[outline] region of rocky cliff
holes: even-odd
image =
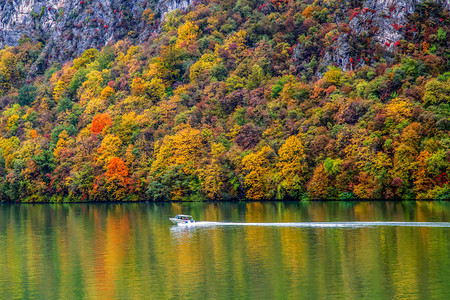
[[[371,46],[380,45],[389,50],[400,45],[400,41],[404,38],[406,31],[410,30],[413,34],[416,30],[408,25],[408,17],[417,11],[419,5],[425,1],[415,0],[366,0],[361,7],[356,7],[348,11],[349,19],[349,32],[339,37],[336,44],[337,46],[335,53],[329,53],[329,56],[332,61],[342,66],[346,69],[352,68],[352,65],[364,64],[363,60],[358,63],[357,58],[353,58],[352,62],[350,62],[351,56],[351,47],[348,42],[350,35],[354,36],[369,38],[372,40]],[[429,2],[435,2],[450,10],[450,0],[438,0]],[[444,20],[433,20],[438,23]]]
[[[190,4],[190,0],[163,0],[159,1],[145,0],[36,0],[2,0],[0,4],[0,47],[2,48],[6,45],[17,45],[22,38],[31,38],[43,42],[45,48],[41,56],[43,58],[56,61],[64,61],[79,55],[88,48],[100,48],[109,43],[114,42],[127,36],[136,39],[138,43],[148,37],[158,26],[161,18],[168,12],[175,9],[185,9]]]
[[[364,64],[370,64],[372,58],[378,50],[387,50],[387,53],[394,52],[394,48],[402,45],[401,41],[407,35],[412,36],[417,35],[417,28],[411,25],[409,18],[422,7],[422,13],[427,14],[427,3],[436,4],[443,9],[450,9],[450,0],[432,0],[428,1],[414,0],[367,0],[365,1],[339,1],[339,12],[336,13],[336,18],[335,23],[341,27],[336,32],[331,42],[331,50],[323,54],[322,64],[325,66],[332,64],[336,64],[340,66],[345,70],[353,69]],[[303,45],[299,44],[296,50],[297,59],[301,59]],[[446,20],[428,20],[437,26],[444,23]],[[357,49],[357,45],[365,45],[363,49]],[[388,56],[384,57],[389,60]]]

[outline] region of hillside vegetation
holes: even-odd
[[[0,50],[0,195],[2,201],[117,201],[162,200],[189,201],[243,199],[259,200],[314,199],[449,199],[450,121],[450,68],[449,51],[450,23],[448,11],[434,3],[426,2],[408,17],[408,25],[401,28],[403,39],[390,43],[380,44],[369,35],[376,31],[376,23],[356,35],[347,24],[355,15],[369,13],[359,2],[274,0],[270,1],[213,0],[167,14],[158,33],[139,46],[125,39],[100,50],[90,49],[77,58],[62,65],[55,64],[36,78],[26,78],[44,45],[23,39],[19,46]],[[351,57],[337,65],[330,65],[324,57],[327,52],[338,51],[340,35],[348,34]],[[154,20],[151,11],[145,11],[142,17],[151,27]]]

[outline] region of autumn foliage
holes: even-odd
[[[117,157],[112,157],[108,165],[107,172],[104,174],[111,180],[116,180],[123,186],[125,186],[128,182],[129,169],[126,165],[121,159]]]
[[[393,20],[388,21],[400,36],[393,41],[381,41],[374,36],[380,29],[369,16],[385,13],[359,7],[361,2],[325,1],[220,1],[198,2],[185,11],[179,10],[165,14],[162,24],[157,13],[148,10],[136,15],[149,29],[160,28],[146,41],[131,34],[114,45],[89,50],[63,64],[43,61],[39,56],[46,45],[25,39],[17,46],[0,49],[0,201],[157,201],[355,199],[450,199],[450,153],[450,61],[448,56],[449,12],[437,3],[424,2],[400,24]],[[389,20],[390,13],[381,17]]]
[[[95,115],[92,121],[92,125],[90,131],[95,134],[102,132],[102,131],[105,127],[110,126],[112,125],[112,121],[110,115],[107,113],[102,113],[104,114],[99,114]]]

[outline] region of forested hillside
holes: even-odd
[[[55,63],[32,78],[28,73],[46,45],[23,37],[18,46],[0,49],[0,197],[2,201],[42,202],[81,201],[190,201],[244,199],[258,200],[319,199],[446,199],[450,197],[449,178],[450,143],[450,22],[448,9],[435,2],[418,3],[401,25],[392,20],[402,8],[391,6],[384,12],[365,7],[363,1],[227,0],[195,2],[185,11],[177,10],[166,15],[158,31],[140,45],[130,37],[100,49],[89,49],[80,56],[63,64]],[[150,8],[142,13],[142,22],[155,29],[155,16]],[[377,33],[384,25],[397,33],[388,36]]]

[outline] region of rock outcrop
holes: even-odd
[[[113,43],[127,36],[141,42],[154,32],[158,27],[161,19],[166,13],[175,9],[186,9],[190,3],[190,0],[163,0],[159,1],[137,0],[7,0],[0,2],[0,47],[17,45],[22,38],[31,38],[42,42],[45,46],[41,57],[47,60],[56,61],[65,61],[77,56],[89,48],[100,48],[109,43]]]
[[[418,0],[367,0],[361,2],[361,5],[356,5],[352,8],[341,5],[342,13],[342,18],[341,22],[335,22],[347,27],[347,32],[339,35],[336,39],[333,45],[332,51],[325,53],[322,62],[323,65],[337,64],[346,70],[366,64],[362,57],[353,57],[351,39],[360,38],[371,39],[366,46],[367,53],[366,58],[375,52],[375,47],[381,47],[391,52],[399,45],[405,34],[406,30],[415,30],[412,28],[408,28],[408,17],[412,14],[417,11],[418,6],[425,1]],[[442,6],[443,9],[450,9],[450,0],[430,0]]]

